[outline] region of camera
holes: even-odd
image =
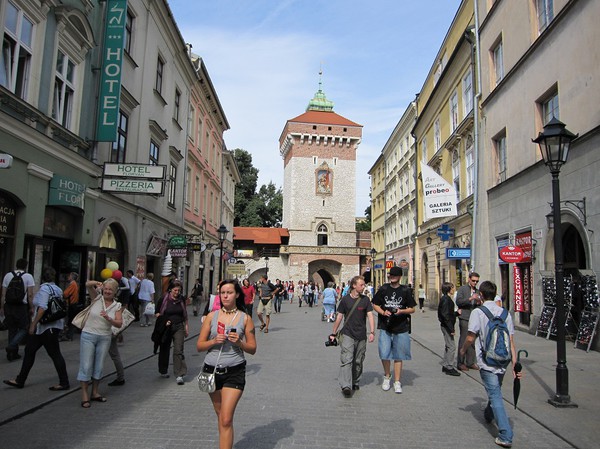
[[[398,312],[398,308],[389,308],[386,310],[389,310],[391,314],[395,314],[394,315]]]
[[[335,334],[331,334],[325,343],[326,348],[327,347],[334,346],[338,346],[338,342],[336,338],[335,339]]]

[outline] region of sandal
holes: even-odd
[[[18,388],[21,389],[24,387],[24,384],[19,383],[15,380],[4,380],[3,383],[12,387]]]
[[[62,391],[69,390],[70,388],[70,386],[56,385],[57,386],[53,386],[49,387],[49,390],[52,391]]]
[[[89,400],[87,401],[82,401],[81,403],[81,407],[84,408],[90,408],[91,406],[91,404]]]
[[[268,333],[269,332],[268,328],[264,330],[264,333]]]
[[[263,323],[264,324],[261,324],[260,329],[262,332],[263,330],[266,326],[267,325]]]
[[[92,401],[99,402],[103,402],[101,403],[107,402],[107,398],[102,396],[99,396],[95,397],[91,397],[90,400]]]

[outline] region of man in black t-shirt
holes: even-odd
[[[379,331],[378,344],[379,354],[384,370],[384,376],[382,388],[385,392],[391,388],[391,360],[394,360],[394,393],[402,393],[401,377],[403,360],[411,360],[410,339],[409,333],[410,327],[410,314],[414,313],[416,304],[409,288],[399,284],[402,273],[401,267],[392,267],[388,274],[390,283],[384,285],[378,290],[373,299],[373,308],[378,314],[378,327]]]
[[[353,390],[359,390],[359,382],[362,375],[364,358],[366,353],[366,342],[374,342],[374,321],[371,302],[368,297],[363,294],[365,283],[363,276],[355,276],[350,282],[350,293],[343,297],[338,306],[338,312],[331,337],[335,338],[343,318],[344,324],[341,330],[343,337],[340,343],[341,351],[341,365],[338,379],[344,397],[351,397]],[[370,332],[367,337],[366,323],[368,319]]]

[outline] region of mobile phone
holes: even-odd
[[[236,328],[231,328],[229,331],[229,333],[236,333]]]

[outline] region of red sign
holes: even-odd
[[[524,256],[524,252],[520,247],[514,246],[504,246],[499,252],[499,256],[504,262],[509,263],[518,263],[522,261]]]
[[[514,266],[513,269],[514,291],[514,310],[517,312],[524,312],[525,310],[524,306],[523,285],[522,272],[519,266]]]
[[[394,262],[393,260],[390,260],[386,261],[386,269],[390,269],[390,268],[394,267]]]
[[[515,245],[521,248],[524,254],[523,258],[520,263],[532,263],[532,235],[530,231],[519,234],[515,234]]]

